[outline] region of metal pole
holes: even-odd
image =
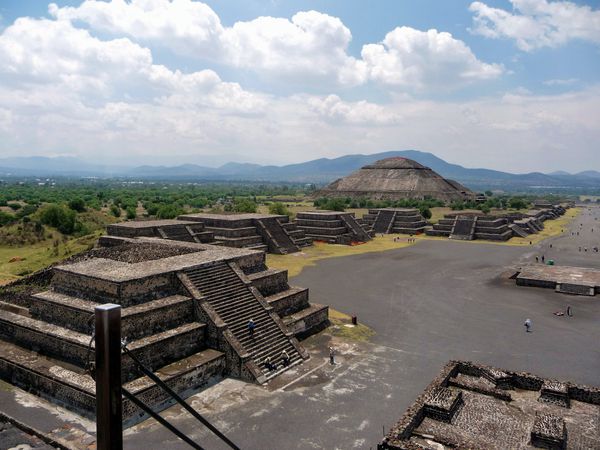
[[[96,336],[95,343],[96,379],[96,411],[97,433],[97,450],[123,450],[122,434],[121,359],[121,305],[105,304],[95,308],[95,330]]]

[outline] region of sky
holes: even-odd
[[[29,156],[74,156],[93,163],[173,165],[188,163],[215,166],[231,161],[278,165],[352,154],[411,149],[428,151],[452,163],[515,172],[600,170],[600,1],[500,0],[467,1],[455,0],[334,0],[242,0],[238,1],[148,0],[77,1],[1,0],[0,5],[0,157]]]

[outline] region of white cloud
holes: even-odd
[[[365,45],[362,50],[362,56],[367,65],[371,79],[390,85],[410,87],[418,89],[422,89],[427,86],[450,88],[470,81],[494,78],[498,77],[503,71],[503,67],[496,64],[486,64],[477,59],[468,46],[462,41],[453,38],[451,34],[431,29],[425,32],[408,27],[399,27],[388,33],[382,43]]]
[[[37,94],[43,96],[46,103],[50,100],[47,96],[54,92],[53,98],[48,104],[60,103],[60,96],[64,94],[68,98],[78,97],[82,103],[95,104],[111,101],[150,101],[171,102],[177,100],[184,104],[194,103],[204,106],[243,112],[248,112],[256,108],[260,109],[264,103],[264,96],[245,91],[236,83],[223,82],[214,71],[208,70],[185,74],[153,63],[151,52],[126,38],[103,41],[91,36],[87,30],[74,28],[69,22],[20,18],[0,35],[0,78],[5,86],[28,92],[24,99]],[[36,88],[29,93],[32,84]]]
[[[335,123],[341,123],[367,126],[374,125],[392,125],[399,122],[401,116],[395,113],[386,107],[365,101],[349,102],[343,101],[338,95],[330,95],[325,97],[310,97],[303,99],[309,106],[314,111],[326,120]]]
[[[98,30],[115,34],[125,34],[138,40],[168,47],[178,53],[196,58],[217,61],[237,67],[254,70],[262,74],[301,79],[307,76],[316,79],[327,79],[343,85],[355,85],[364,82],[364,69],[361,62],[348,55],[346,50],[352,37],[349,29],[337,18],[315,11],[299,12],[289,20],[284,18],[260,17],[250,21],[236,23],[231,27],[224,27],[216,13],[206,4],[190,0],[133,0],[129,2],[118,0],[107,2],[88,0],[77,7],[59,7],[52,3],[48,12],[59,20],[82,21]]]
[[[482,2],[473,2],[469,8],[475,15],[473,19],[473,32],[490,38],[503,38],[514,39],[521,50],[530,51],[544,47],[556,47],[563,45],[572,40],[581,40],[590,42],[594,44],[600,44],[600,10],[594,10],[589,6],[580,6],[574,3],[566,1],[526,0],[510,0],[513,5],[513,12],[491,7]]]
[[[59,7],[51,3],[49,12],[59,20],[84,22],[99,31],[128,36],[136,40],[166,47],[178,53],[201,60],[207,60],[253,71],[262,76],[272,77],[314,86],[354,86],[363,84],[370,80],[410,90],[424,90],[430,87],[452,89],[473,81],[496,78],[502,74],[503,66],[481,62],[464,42],[454,38],[448,33],[431,30],[425,32],[406,27],[397,28],[386,35],[384,42],[362,46],[362,59],[351,56],[347,51],[353,35],[339,18],[315,11],[298,12],[290,18],[260,17],[252,20],[235,22],[231,27],[223,26],[217,14],[207,5],[193,0],[113,0],[109,2],[87,0],[77,7]]]

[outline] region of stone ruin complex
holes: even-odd
[[[122,305],[122,336],[128,341],[128,348],[178,394],[187,395],[211,382],[230,376],[262,384],[286,369],[280,363],[283,349],[291,356],[291,366],[298,364],[309,356],[297,340],[324,328],[328,323],[328,306],[308,303],[308,289],[289,286],[286,270],[268,269],[265,264],[265,253],[261,251],[147,237],[134,238],[107,236],[100,238],[99,247],[0,289],[0,378],[8,382],[90,417],[95,415],[95,385],[89,373],[89,363],[94,361],[94,344],[91,340],[94,307],[108,302]],[[122,357],[122,379],[125,387],[154,409],[159,410],[168,406],[169,399],[151,380],[142,375],[127,356]],[[123,415],[126,427],[142,419],[143,415],[128,399],[123,401]],[[267,356],[280,367],[271,372],[264,366]],[[250,336],[247,327],[250,318],[256,325],[254,338]]]
[[[407,450],[461,448],[473,450],[495,450],[540,448],[553,449],[585,449],[600,448],[600,387],[591,387],[542,378],[528,373],[507,371],[487,366],[460,361],[451,361],[407,410],[396,425],[392,427],[377,448],[381,450]]]
[[[390,234],[407,234],[414,235],[422,233],[428,225],[426,220],[421,214],[418,209],[412,208],[378,208],[369,210],[367,215],[366,213],[360,221],[375,233]]]
[[[409,159],[400,157],[393,157],[374,162],[343,178],[337,180],[315,194],[316,197],[339,198],[366,198],[374,200],[386,200],[419,199],[433,198],[448,202],[475,199],[475,194],[467,188],[452,180],[445,179],[429,168]]]
[[[505,241],[515,236],[524,237],[543,231],[545,220],[558,218],[567,211],[563,206],[558,205],[549,209],[529,211],[527,214],[513,213],[501,216],[481,215],[477,213],[468,212],[447,214],[429,229],[424,232],[430,236],[442,236],[458,240],[468,240],[479,239],[499,241]]]
[[[184,215],[175,220],[135,221],[108,225],[107,230],[109,235],[125,237],[136,237],[141,236],[200,243],[209,243],[237,248],[246,248],[265,251],[276,254],[285,254],[297,252],[303,247],[312,245],[312,240],[305,235],[303,231],[297,228],[295,223],[289,221],[289,217],[285,215],[251,214],[215,214],[201,213]]]
[[[298,212],[294,222],[298,229],[305,233],[306,236],[312,240],[325,242],[333,244],[344,244],[349,245],[353,243],[366,242],[372,239],[373,233],[365,226],[358,222],[353,213],[349,212],[325,211]]]

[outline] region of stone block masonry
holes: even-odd
[[[464,361],[450,361],[411,406],[377,446],[378,450],[413,450],[427,448],[466,448],[474,450],[494,450],[539,448],[560,449],[600,448],[600,387],[584,386],[542,378],[525,372],[513,372]],[[569,403],[569,408],[564,402],[566,398]]]
[[[108,302],[122,305],[122,333],[133,353],[180,395],[187,395],[226,376],[232,376],[255,382],[264,382],[287,368],[272,373],[263,365],[266,357],[278,359],[284,349],[290,357],[290,367],[309,357],[297,339],[318,331],[327,324],[327,306],[310,304],[307,289],[288,286],[286,271],[273,271],[265,267],[265,252],[155,237],[126,237],[108,236],[100,240],[100,248],[52,268],[48,283],[35,292],[33,286],[27,303],[17,298],[17,304],[11,304],[9,295],[0,306],[0,378],[89,417],[94,415],[94,382],[86,369],[95,352],[90,325],[95,306]],[[123,356],[122,380],[125,386],[158,411],[170,404],[163,392],[140,372],[129,357]],[[144,418],[143,413],[125,400],[124,407],[124,425],[128,426]],[[249,337],[246,326],[250,317],[256,322],[255,336]]]
[[[297,212],[295,223],[298,229],[304,231],[306,236],[314,240],[335,244],[342,244],[349,245],[353,243],[366,242],[372,238],[372,234],[371,230],[357,222],[353,213],[330,211]]]
[[[225,246],[263,250],[276,254],[286,254],[298,252],[300,248],[313,244],[311,240],[306,237],[302,230],[298,229],[289,221],[289,217],[284,215],[249,214],[216,214],[201,213],[179,216],[179,220],[203,223],[207,230],[214,234],[216,242]]]
[[[381,209],[369,209],[368,213],[363,216],[362,221],[367,225],[367,229],[371,230],[376,233],[382,233],[387,234],[394,233],[416,235],[424,232],[427,225],[425,218],[421,214],[418,209],[410,208],[383,208]]]

